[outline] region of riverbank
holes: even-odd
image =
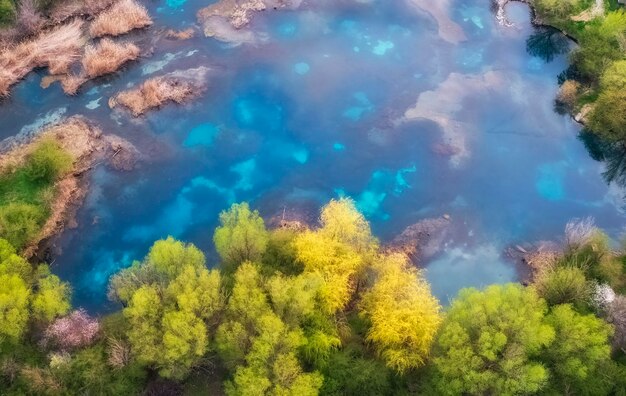
[[[70,169],[54,182],[50,197],[45,200],[49,202],[46,219],[32,238],[28,240],[20,253],[27,258],[36,257],[42,259],[52,237],[61,233],[66,227],[73,228],[77,226],[75,218],[76,211],[81,205],[89,189],[89,171],[98,165],[106,163],[114,169],[128,171],[133,169],[139,157],[139,152],[131,143],[115,135],[105,135],[98,127],[82,117],[72,117],[33,136],[27,136],[19,140],[13,140],[0,156],[0,171],[4,178],[27,162],[34,149],[43,142],[53,142],[73,160]]]
[[[146,9],[134,0],[120,0],[116,2],[108,0],[102,0],[84,3],[72,1],[60,3],[49,10],[45,16],[27,1],[18,9],[14,26],[0,30],[0,97],[5,97],[9,95],[13,86],[36,68],[44,67],[48,69],[49,76],[43,77],[53,81],[60,81],[63,89],[68,95],[75,95],[81,86],[88,81],[117,71],[128,62],[136,60],[150,49],[142,49],[134,42],[117,39],[134,30],[145,28],[151,25],[152,21]]]
[[[569,4],[560,8],[538,0],[495,0],[496,12],[499,22],[504,25],[511,24],[506,17],[505,6],[512,1],[519,1],[529,5],[533,14],[533,25],[554,28],[579,45],[570,55],[570,67],[559,77],[561,89],[556,100],[558,105],[570,114],[574,120],[601,137],[610,141],[621,142],[626,139],[626,119],[624,115],[626,107],[626,97],[623,93],[623,89],[626,84],[626,64],[623,60],[626,53],[626,48],[623,43],[623,37],[626,32],[626,15],[623,9],[617,2],[597,0],[592,3],[581,1]],[[551,35],[545,42],[548,46],[553,44]]]

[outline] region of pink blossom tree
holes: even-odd
[[[88,346],[92,344],[99,335],[100,325],[97,319],[92,317],[83,309],[78,309],[66,316],[55,320],[46,330],[44,340],[45,343],[51,343],[63,349],[70,349]]]

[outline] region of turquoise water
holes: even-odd
[[[265,12],[256,17],[250,29],[265,41],[237,46],[201,37],[185,41],[154,40],[159,29],[193,27],[196,10],[209,3],[192,0],[167,0],[149,5],[157,23],[149,31],[133,34],[145,46],[155,45],[153,55],[124,69],[120,74],[89,83],[77,97],[64,97],[56,85],[44,91],[39,86],[41,73],[32,73],[0,108],[3,138],[40,124],[35,121],[82,113],[100,123],[104,130],[127,138],[143,151],[147,159],[132,173],[120,173],[101,167],[94,172],[89,195],[78,215],[79,228],[65,231],[57,241],[53,270],[73,285],[75,303],[97,312],[111,309],[105,298],[108,276],[143,256],[154,240],[170,235],[198,244],[216,262],[211,239],[219,212],[234,202],[249,201],[268,219],[282,214],[283,209],[314,220],[319,207],[333,197],[352,196],[383,241],[389,241],[406,227],[423,219],[451,215],[451,224],[438,247],[423,263],[437,296],[445,302],[461,288],[518,279],[517,269],[502,253],[511,244],[559,237],[569,218],[592,216],[615,237],[621,234],[623,191],[603,179],[604,164],[591,158],[578,136],[579,126],[553,110],[558,75],[566,66],[565,55],[558,55],[549,63],[526,52],[526,39],[534,33],[526,6],[515,4],[508,9],[517,27],[498,27],[487,0],[453,0],[448,16],[461,27],[468,40],[454,45],[439,35],[436,22],[404,1],[310,1],[298,11]],[[106,104],[112,94],[148,77],[201,65],[211,67],[208,90],[202,98],[186,106],[169,106],[135,121],[124,113],[112,113]]]

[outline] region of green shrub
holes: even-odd
[[[102,343],[80,351],[65,364],[58,367],[53,371],[55,375],[59,380],[67,394],[119,395],[140,395],[147,376],[146,371],[136,363],[132,363],[120,370],[116,370],[107,363],[108,357],[105,347]]]
[[[46,214],[42,208],[36,205],[17,202],[6,205],[0,207],[0,237],[5,239],[11,243],[16,249],[20,250],[30,241],[36,236],[39,231],[41,226],[45,220]]]
[[[592,112],[589,119],[589,128],[604,137],[613,140],[623,140],[626,136],[626,61],[619,61],[614,63],[606,70],[602,76],[600,86],[600,93],[596,101]]]
[[[54,184],[57,179],[63,176],[72,169],[72,157],[54,141],[50,139],[45,139],[38,143],[23,165],[15,169],[5,169],[0,177],[0,237],[8,240],[16,249],[20,250],[35,237],[46,220],[49,210],[49,206],[54,196]]]
[[[25,172],[33,182],[50,183],[63,176],[72,169],[72,157],[60,147],[58,143],[53,140],[46,139],[40,142],[29,156],[25,168]]]
[[[557,268],[544,271],[540,273],[536,280],[534,285],[540,297],[544,298],[550,306],[561,304],[571,303],[579,309],[585,308],[591,293],[591,289],[589,284],[586,279],[584,271],[578,268],[568,267],[557,267]]]
[[[10,23],[14,19],[16,10],[14,3],[10,0],[0,0],[0,26]]]
[[[398,389],[394,389],[393,374],[383,363],[378,360],[364,358],[359,351],[349,350],[335,352],[331,355],[327,367],[323,370],[324,382],[320,391],[320,395],[357,395],[361,396],[372,395],[390,395],[397,394]]]
[[[296,252],[293,242],[297,234],[295,231],[284,229],[275,229],[269,235],[269,240],[267,248],[262,257],[262,271],[268,275],[273,275],[276,271],[286,275],[296,275],[302,273],[303,269],[303,265],[297,261]]]

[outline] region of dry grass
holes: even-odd
[[[125,63],[136,59],[140,56],[140,51],[138,47],[131,43],[117,43],[109,39],[103,39],[96,45],[90,45],[85,48],[85,53],[82,62],[85,74],[89,78],[94,78],[115,72]]]
[[[49,17],[52,22],[57,24],[66,21],[67,19],[79,16],[90,17],[98,14],[112,5],[115,0],[66,0],[62,1],[56,2],[49,13]]]
[[[37,6],[34,0],[20,0],[17,16],[17,24],[22,32],[23,32],[27,35],[32,35],[39,31],[45,25],[45,20],[37,8]]]
[[[143,28],[149,26],[153,23],[145,7],[141,5],[134,0],[120,0],[108,9],[97,16],[90,26],[90,34],[92,37],[113,36],[118,36],[129,32],[135,29]]]
[[[67,75],[63,76],[59,79],[61,83],[62,88],[65,93],[69,95],[76,95],[79,89],[84,83],[88,81],[88,79],[81,75],[76,75],[70,74],[72,75]]]
[[[192,82],[171,77],[156,77],[146,81],[138,88],[122,92],[113,98],[109,102],[110,107],[114,107],[118,104],[122,105],[128,108],[135,117],[142,115],[148,110],[160,107],[168,102],[174,102],[180,104],[192,97],[196,94],[197,88]]]
[[[7,47],[0,51],[0,96],[5,96],[9,94],[10,87],[21,79],[32,70],[37,67],[49,67],[52,74],[66,73],[73,62],[80,58],[80,54],[85,42],[82,30],[83,23],[80,19],[42,32],[33,39],[13,46]]]
[[[193,28],[189,28],[187,29],[178,31],[176,30],[170,29],[165,33],[166,38],[176,40],[186,40],[194,37],[195,36],[195,32]]]

